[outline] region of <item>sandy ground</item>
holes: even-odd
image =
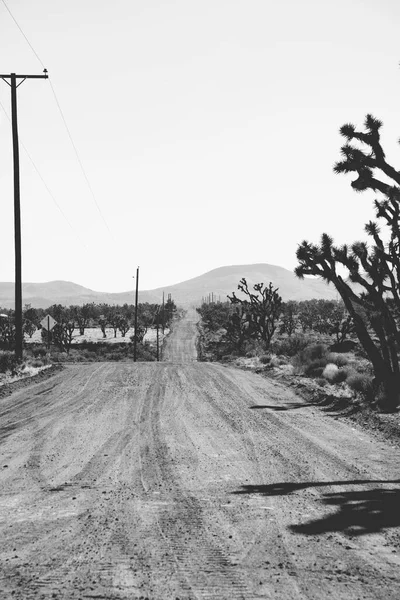
[[[179,600],[188,599],[398,599],[400,595],[400,451],[305,402],[278,381],[270,381],[255,374],[215,364],[195,362],[195,314],[189,314],[175,328],[169,339],[162,363],[70,365],[50,379],[32,385],[0,401],[0,598],[121,599]]]

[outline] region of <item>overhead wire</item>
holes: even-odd
[[[39,56],[30,42],[22,29],[13,15],[6,3],[5,0],[1,0],[6,9],[10,15],[15,24],[25,39],[27,43],[36,57],[43,67],[44,69],[45,67],[42,61]]]
[[[111,237],[113,238],[113,236],[109,226],[101,210],[90,182],[73,139],[62,109],[50,77],[48,77],[51,89],[57,106],[67,133],[80,167],[93,200],[99,214],[103,222]],[[48,72],[43,62],[20,26],[4,0],[1,0],[6,9],[19,30],[34,54],[46,72]]]
[[[33,167],[39,177],[52,200],[62,216],[68,225],[71,229],[78,241],[87,249],[86,245],[80,237],[65,214],[53,193],[47,184],[34,161],[31,155],[27,149],[24,143],[19,138],[19,142],[27,156]],[[0,106],[9,122],[11,123],[10,117],[1,101],[0,102]]]
[[[75,153],[77,159],[88,187],[92,196],[92,198],[103,221],[110,235],[113,236],[107,222],[105,219],[103,214],[98,203],[92,187],[81,160],[77,149],[68,126],[63,112],[55,91],[54,87],[50,78],[49,77],[49,81],[52,92],[64,124],[66,130]]]

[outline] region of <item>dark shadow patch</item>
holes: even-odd
[[[400,527],[400,487],[372,487],[373,485],[386,486],[400,485],[400,479],[383,481],[379,480],[359,480],[291,483],[287,482],[265,485],[245,485],[233,494],[259,494],[265,496],[286,496],[298,491],[310,488],[340,486],[369,486],[365,489],[326,493],[322,495],[320,501],[323,507],[335,507],[335,512],[330,511],[321,517],[301,524],[293,524],[289,528],[292,532],[305,535],[316,535],[331,532],[341,532],[350,536],[357,536],[379,532],[383,530]]]
[[[341,532],[351,536],[359,536],[378,532],[400,526],[400,489],[386,489],[376,488],[367,490],[324,494],[321,501],[324,506],[336,508],[336,511],[320,518],[301,524],[293,525],[289,528],[292,532],[305,535],[315,535],[330,532]]]
[[[281,405],[255,405],[248,407],[251,409],[268,409],[276,411],[285,411],[298,409],[311,406],[315,406],[315,404],[313,403],[289,403],[291,404]]]

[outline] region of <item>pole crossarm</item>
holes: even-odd
[[[47,79],[48,77],[47,71],[45,74],[41,75],[24,75],[10,74],[4,75],[6,74],[0,74],[0,78],[5,79],[11,79],[13,75],[18,79]]]

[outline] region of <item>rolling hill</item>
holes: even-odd
[[[337,293],[335,288],[316,278],[298,279],[293,272],[279,266],[260,263],[261,264],[225,266],[215,269],[197,277],[178,284],[153,290],[151,293],[160,297],[163,291],[167,294],[170,293],[177,303],[184,305],[191,304],[199,304],[203,296],[213,293],[215,297],[225,300],[227,295],[237,291],[237,287],[241,278],[245,276],[250,288],[256,283],[262,282],[267,284],[271,281],[275,287],[279,287],[279,292],[284,300],[303,300],[315,298],[336,299]]]
[[[237,291],[237,286],[241,278],[246,277],[249,287],[257,283],[262,282],[267,284],[271,281],[278,290],[284,300],[304,300],[314,298],[337,299],[337,292],[333,286],[329,286],[319,279],[311,278],[300,280],[291,271],[278,266],[262,263],[258,264],[226,266],[214,269],[190,280],[161,288],[139,292],[139,302],[161,302],[164,291],[166,299],[170,293],[177,305],[199,305],[203,296],[213,293],[215,298],[225,300],[227,295]],[[71,282],[61,281],[54,281],[45,283],[23,283],[23,302],[39,308],[45,308],[55,303],[66,305],[81,305],[85,303],[133,304],[135,295],[133,291],[117,293],[97,292]],[[0,283],[0,307],[10,308],[14,306],[14,283]]]

